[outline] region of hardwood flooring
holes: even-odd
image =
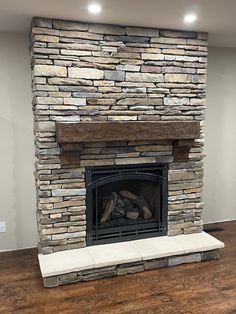
[[[10,252],[0,254],[0,313],[31,313],[35,314],[74,313],[112,314],[122,313],[149,314],[153,313],[164,314],[236,314],[236,221],[209,225],[205,228],[217,238],[225,242],[226,246],[221,252],[219,260],[207,261],[203,262],[147,271],[141,273],[87,282],[66,285],[55,288],[44,288],[40,274],[37,258],[37,250],[33,249]]]

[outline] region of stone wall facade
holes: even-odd
[[[202,231],[201,213],[203,208],[202,197],[203,179],[204,111],[206,104],[205,96],[207,67],[207,34],[203,33],[163,30],[144,28],[82,23],[39,18],[34,18],[32,23],[31,38],[32,72],[34,127],[36,155],[35,172],[37,196],[37,215],[39,230],[39,251],[45,254],[68,249],[86,246],[86,203],[85,166],[114,165],[150,163],[169,163],[168,229],[168,236]],[[60,150],[55,137],[55,122],[112,121],[201,121],[201,134],[191,149],[188,162],[173,162],[173,141],[143,141],[87,143],[82,151],[80,168],[62,169],[60,162]]]

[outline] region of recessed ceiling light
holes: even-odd
[[[88,11],[93,14],[97,14],[101,12],[101,6],[99,4],[93,3],[94,4],[90,4],[88,7]]]
[[[184,22],[188,23],[192,23],[196,21],[197,20],[197,16],[194,14],[187,14],[186,16],[185,14],[184,21]]]

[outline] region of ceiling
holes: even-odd
[[[93,22],[126,25],[151,27],[175,29],[205,31],[209,31],[209,42],[211,46],[215,46],[236,47],[236,0],[137,0],[38,0],[0,0],[0,31],[29,32],[30,22],[32,17],[37,16]],[[92,2],[100,3],[102,6],[102,13],[96,16],[92,15],[87,11],[87,6]],[[186,13],[196,13],[199,19],[193,24],[187,25],[183,22],[183,18]]]

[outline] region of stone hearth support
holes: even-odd
[[[172,237],[159,237],[111,244],[101,245],[97,245],[85,248],[55,253],[48,255],[39,255],[40,266],[45,287],[53,287],[71,282],[76,282],[92,280],[118,275],[122,275],[140,272],[145,270],[154,269],[182,264],[202,261],[219,258],[219,249],[224,247],[223,243],[206,233],[202,232],[197,234],[183,235]]]

